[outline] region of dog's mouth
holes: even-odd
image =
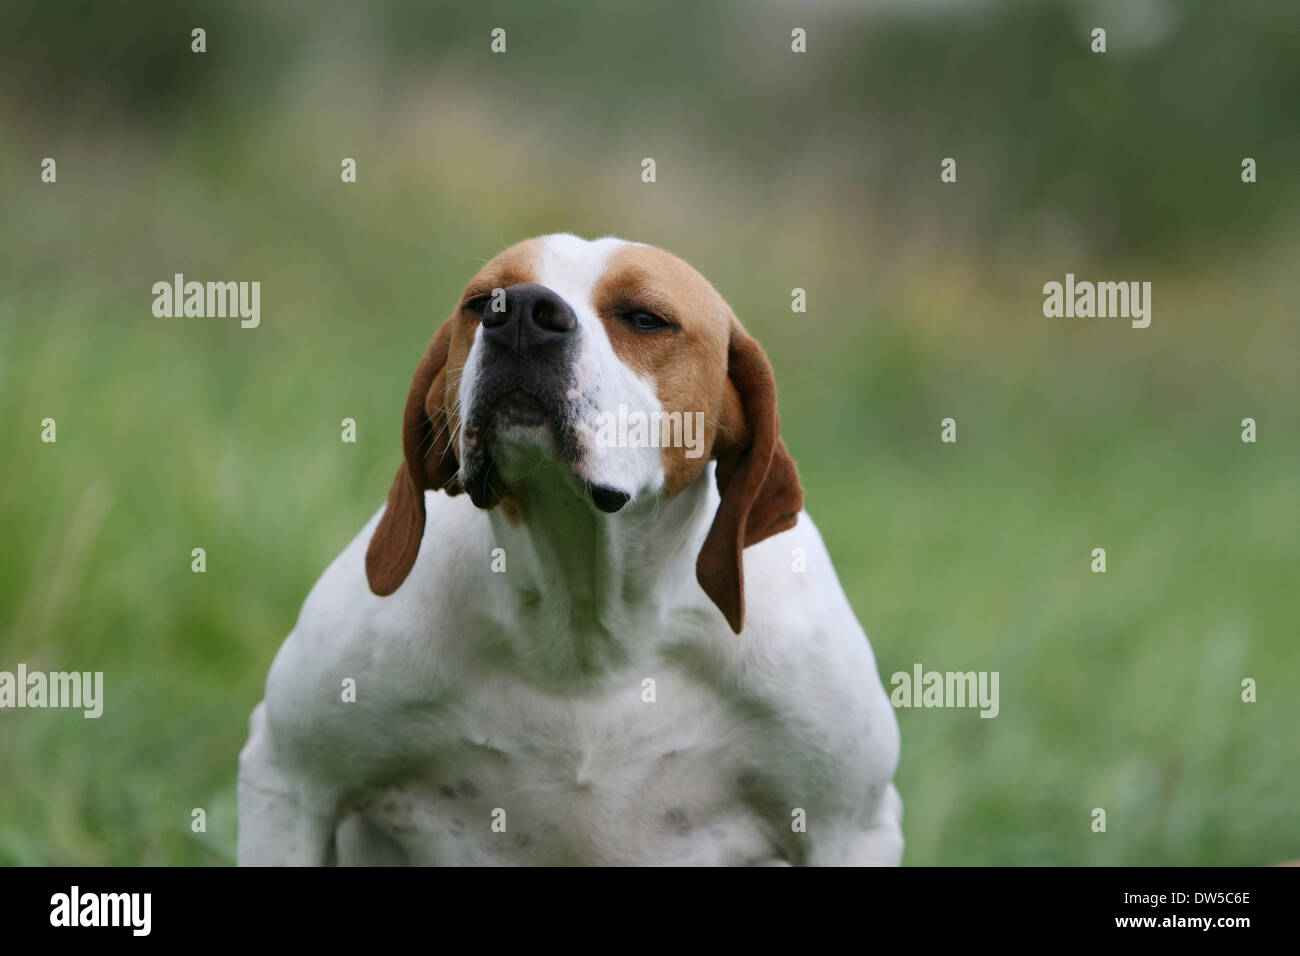
[[[475,389],[475,397],[465,421],[466,432],[472,443],[489,453],[512,445],[550,447],[566,431],[566,422],[574,416],[559,399],[559,390],[533,381],[525,375],[500,375],[483,382]]]
[[[537,472],[538,468],[558,463],[566,468],[571,476],[570,483],[599,510],[607,514],[618,513],[630,500],[630,494],[617,488],[589,480],[582,465],[584,457],[575,408],[552,400],[534,390],[514,383],[481,391],[465,424],[463,436],[462,484],[475,506],[486,509],[496,504],[512,480],[520,481]]]

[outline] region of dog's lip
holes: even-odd
[[[479,440],[475,436],[481,427],[489,443],[503,442],[512,444],[518,441],[534,442],[529,432],[535,428],[551,429],[551,434],[559,443],[557,461],[563,462],[577,480],[579,493],[588,499],[599,512],[611,515],[620,512],[631,500],[631,494],[615,487],[588,480],[575,460],[564,451],[569,447],[562,418],[551,401],[524,385],[500,380],[498,387],[484,389],[475,402],[476,412],[468,432],[474,442]],[[487,507],[491,496],[491,476],[497,466],[483,451],[474,459],[478,463],[469,469],[464,485],[474,503],[480,507]],[[511,435],[511,430],[516,428],[529,430]]]
[[[593,502],[598,509],[608,514],[614,514],[621,510],[630,500],[630,494],[608,486],[587,484],[586,489]]]

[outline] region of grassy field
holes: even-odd
[[[20,122],[0,164],[9,191],[0,225],[0,471],[0,668],[104,670],[108,703],[97,722],[59,711],[0,713],[0,864],[226,864],[234,861],[236,757],[269,664],[314,579],[381,502],[397,459],[399,414],[415,360],[477,264],[517,239],[548,231],[625,235],[679,252],[711,279],[773,356],[787,441],[801,468],[808,500],[884,673],[925,669],[1000,671],[1001,715],[982,721],[973,710],[900,710],[907,864],[1266,864],[1300,856],[1297,499],[1297,238],[1292,222],[1246,247],[1195,247],[1174,260],[1038,255],[1017,246],[957,244],[858,216],[851,196],[773,191],[760,202],[735,187],[735,171],[683,148],[652,195],[637,179],[634,146],[595,169],[540,139],[541,119],[503,129],[467,99],[437,103],[417,92],[345,130],[333,119],[337,101],[315,86],[242,110],[180,122],[162,137],[147,125],[42,131]],[[174,274],[262,281],[262,328],[242,331],[233,320],[154,319],[150,286]],[[1153,281],[1153,324],[1043,318],[1041,285],[1064,275]],[[356,187],[338,183],[338,158],[367,143]],[[37,183],[32,156],[59,155],[58,185]],[[790,313],[790,289],[808,289],[809,313]],[[958,443],[939,443],[940,419],[957,419]],[[1107,548],[1108,573],[1090,573],[1092,548]],[[1242,418],[1258,421],[1259,443],[1241,443]],[[339,441],[342,418],[358,421],[357,444]],[[39,441],[45,417],[57,419],[58,443]],[[207,833],[191,833],[191,809],[206,809]],[[194,547],[207,549],[207,573],[190,572]],[[1258,680],[1258,702],[1240,701],[1245,677]],[[1090,830],[1094,807],[1108,811],[1107,833]]]

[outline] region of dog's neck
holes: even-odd
[[[547,463],[533,468],[521,482],[520,516],[499,507],[488,512],[494,539],[493,592],[504,612],[499,630],[504,645],[494,652],[506,652],[540,680],[564,683],[594,678],[628,661],[657,634],[670,633],[670,617],[684,611],[717,614],[695,580],[695,561],[717,506],[712,465],[681,493],[669,499],[649,497],[633,500],[613,516],[601,513],[579,495],[576,482],[563,465]],[[683,597],[699,599],[684,610]]]

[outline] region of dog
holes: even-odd
[[[765,354],[710,283],[681,259],[648,244],[556,234],[522,242],[501,253],[477,274],[417,365],[401,424],[403,457],[385,504],[317,581],[271,669],[240,758],[238,859],[250,865],[898,865],[903,851],[901,800],[893,782],[900,746],[897,723],[873,657],[803,500],[797,469],[781,437],[772,369]],[[660,428],[612,427],[641,415]],[[700,423],[698,442],[683,441],[686,420]]]

